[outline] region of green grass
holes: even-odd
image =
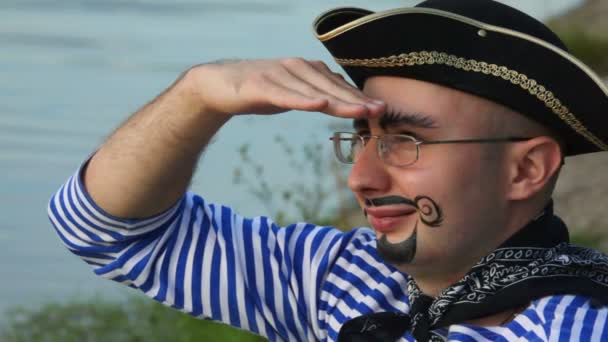
[[[0,341],[7,342],[43,341],[54,342],[95,342],[100,341],[124,342],[173,341],[177,342],[226,341],[258,342],[267,340],[250,333],[211,321],[197,319],[148,299],[138,297],[130,299],[123,303],[114,302],[98,299],[87,301],[76,301],[63,304],[48,304],[37,310],[14,309],[8,313],[4,327],[0,332]]]

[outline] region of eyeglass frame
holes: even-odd
[[[451,144],[460,143],[497,143],[520,142],[526,141],[536,138],[534,137],[523,137],[511,136],[495,138],[482,138],[460,139],[438,140],[432,140],[426,141],[420,140],[413,136],[405,134],[382,134],[378,135],[366,134],[364,135],[352,132],[334,132],[333,136],[328,139],[333,142],[335,155],[340,162],[347,164],[353,164],[357,161],[353,158],[352,163],[339,158],[342,154],[339,148],[339,141],[342,141],[346,139],[339,139],[339,134],[351,134],[362,141],[362,146],[365,147],[366,143],[365,138],[375,138],[381,141],[382,137],[389,136],[394,136],[405,137],[412,140],[415,144],[416,148],[416,158],[410,163],[401,165],[397,165],[387,162],[382,153],[381,150],[380,144],[377,144],[376,152],[381,161],[389,165],[399,167],[404,167],[412,165],[418,161],[420,157],[420,145],[427,145]]]

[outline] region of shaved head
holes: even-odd
[[[531,137],[546,136],[552,138],[559,147],[563,157],[564,153],[564,145],[561,138],[550,129],[514,110],[505,106],[492,102],[488,101],[489,107],[487,118],[484,123],[486,127],[487,132],[493,136],[500,137],[512,136],[527,137]],[[545,187],[543,191],[545,200],[548,200],[554,191],[561,168],[560,167],[555,173]],[[508,148],[507,145],[495,144],[497,145],[487,145],[486,147],[494,152],[498,149]]]
[[[559,143],[557,135],[553,133],[550,129],[516,111],[502,105],[496,103],[492,103],[487,122],[489,131],[502,136],[526,136],[530,137],[537,136],[549,136],[555,139]]]

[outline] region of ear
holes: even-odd
[[[559,144],[552,138],[545,136],[540,136],[524,142],[514,144],[511,151],[509,163],[509,181],[508,198],[512,200],[521,200],[531,198],[543,190],[562,165],[563,158]]]

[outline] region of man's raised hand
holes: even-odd
[[[361,118],[379,116],[385,111],[385,105],[374,101],[352,86],[321,62],[297,58],[272,60],[232,61],[199,65],[190,69],[172,86],[129,118],[97,151],[88,164],[84,177],[85,186],[96,203],[107,212],[117,217],[136,218],[145,218],[167,210],[181,198],[190,183],[198,157],[218,130],[235,114],[274,114],[291,110],[316,111],[343,118]]]
[[[232,115],[245,114],[275,114],[291,110],[314,111],[322,112],[336,117],[355,118],[379,116],[385,109],[385,104],[370,98],[344,80],[341,75],[333,72],[322,61],[310,61],[300,58],[288,58],[271,60],[234,60],[200,65],[192,68],[186,75],[194,92],[200,100],[204,113],[220,113]]]

